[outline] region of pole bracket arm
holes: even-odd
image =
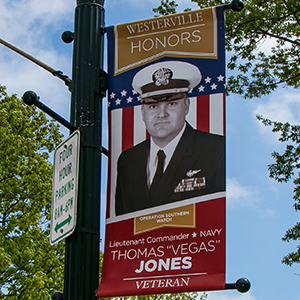
[[[108,75],[103,69],[99,68],[98,70],[97,68],[97,75],[99,75],[95,78],[99,78],[99,81],[97,82],[97,86],[95,91],[96,95],[100,95],[101,97],[105,97],[106,93],[106,91],[108,88]]]
[[[100,26],[100,31],[103,36],[107,31],[107,28],[104,26]]]
[[[62,71],[58,70],[57,70],[53,72],[52,71],[53,76],[55,76],[59,78],[64,81],[66,86],[68,86],[69,91],[71,91],[72,83],[72,81],[68,76],[64,75]]]
[[[246,278],[241,278],[237,280],[236,283],[225,283],[225,289],[235,289],[239,291],[240,293],[244,293],[248,292],[251,286],[250,281]]]
[[[232,0],[230,4],[225,4],[223,5],[223,9],[224,11],[227,10],[231,9],[232,10],[235,12],[240,12],[244,7],[244,3],[239,0]]]
[[[41,102],[39,101],[40,97],[38,97],[36,93],[32,91],[28,91],[23,94],[23,101],[28,105],[34,105],[36,106],[51,117],[64,126],[73,132],[74,131],[78,129],[75,126],[48,107]]]

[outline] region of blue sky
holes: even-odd
[[[284,255],[295,250],[298,243],[285,243],[281,239],[286,230],[294,225],[299,219],[299,214],[293,210],[293,187],[291,183],[279,184],[268,177],[267,165],[273,162],[271,155],[273,151],[281,151],[285,148],[277,140],[278,136],[255,119],[257,114],[275,120],[299,125],[300,97],[299,91],[282,87],[269,96],[258,99],[247,100],[235,95],[230,95],[227,99],[227,264],[226,281],[231,283],[242,277],[247,277],[253,285],[248,293],[242,295],[236,291],[227,291],[209,292],[208,300],[263,300],[300,299],[300,266],[287,267],[280,262]],[[36,57],[45,63],[71,77],[72,53],[72,44],[64,44],[60,38],[62,31],[73,30],[74,11],[76,4],[75,0],[54,0],[50,2],[35,0],[1,0],[0,5],[0,37]],[[0,45],[0,84],[6,86],[9,94],[16,93],[20,98],[26,90],[33,90],[41,97],[41,101],[67,119],[69,118],[70,102],[70,94],[63,82],[44,70],[11,51]],[[153,17],[152,8],[159,5],[159,0],[140,1],[136,0],[107,0],[105,4],[105,22],[106,26]],[[180,0],[178,12],[187,7],[196,8],[196,4],[192,4],[187,0]],[[103,172],[102,192],[105,196],[105,182],[106,160],[104,157],[102,166]],[[269,52],[273,41],[266,41],[260,48]],[[106,130],[104,129],[104,146],[107,147]],[[68,130],[62,129],[63,133],[67,134]]]

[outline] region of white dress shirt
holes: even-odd
[[[162,148],[156,145],[151,136],[150,139],[150,149],[147,166],[147,182],[149,188],[151,184],[154,176],[156,172],[157,164],[158,162],[157,153],[159,150],[163,150],[166,156],[164,163],[164,171],[165,171],[169,163],[178,144],[180,139],[181,138],[186,126],[186,122],[182,129],[177,136],[164,147]]]

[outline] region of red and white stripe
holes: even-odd
[[[132,147],[148,138],[149,136],[146,130],[141,114],[141,105],[119,109],[115,109],[108,112],[109,134],[109,163],[108,178],[107,201],[107,218],[114,217],[115,213],[114,197],[115,193],[117,172],[117,161],[120,154],[127,149]],[[191,126],[202,131],[225,136],[225,94],[221,93],[214,94],[190,98],[190,108],[186,119]]]

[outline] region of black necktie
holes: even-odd
[[[163,150],[159,150],[157,153],[158,161],[156,172],[153,179],[150,189],[151,190],[155,188],[159,183],[161,179],[163,174],[164,164],[165,158],[166,156]]]

